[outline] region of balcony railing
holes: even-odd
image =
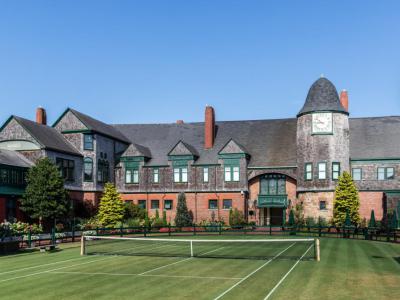
[[[259,194],[258,197],[257,206],[260,207],[287,207],[288,205],[287,195],[265,195]]]

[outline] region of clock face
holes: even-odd
[[[326,112],[322,113],[316,113],[312,114],[312,133],[315,134],[321,134],[332,133],[333,129],[332,118],[332,113]]]

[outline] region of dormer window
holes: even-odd
[[[177,183],[187,183],[188,181],[188,168],[186,167],[174,167],[173,172],[174,170],[174,175],[173,173],[174,178],[174,182]]]
[[[93,144],[93,134],[84,134],[84,150],[92,150],[94,149]]]

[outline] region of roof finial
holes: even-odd
[[[320,75],[320,78],[325,78],[324,74],[322,72]]]

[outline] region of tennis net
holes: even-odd
[[[184,239],[162,238],[135,238],[121,237],[99,236],[83,236],[81,242],[81,255],[110,255],[143,256],[190,257],[219,258],[267,259],[273,258],[286,259],[319,260],[319,239],[309,238],[287,239]]]

